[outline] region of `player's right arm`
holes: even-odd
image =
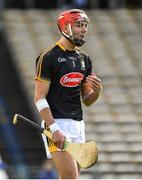
[[[48,70],[48,68],[50,69],[50,63],[48,63],[48,57],[49,59],[50,62],[50,57],[51,56],[47,57],[42,56],[39,58],[39,62],[38,60],[36,69],[35,86],[35,104],[40,114],[41,119],[43,119],[46,123],[46,124],[50,129],[52,133],[52,140],[53,142],[57,147],[62,149],[63,148],[64,140],[64,136],[61,132],[54,119],[48,103],[46,97],[48,94],[50,86],[50,70]],[[48,76],[48,80],[47,78]]]

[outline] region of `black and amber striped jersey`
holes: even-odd
[[[81,93],[81,84],[85,79],[87,76],[91,74],[92,70],[92,63],[88,55],[82,51],[76,48],[74,51],[70,51],[65,49],[59,42],[55,42],[57,43],[50,48],[51,49],[46,50],[40,54],[36,61],[36,75],[35,80],[47,81],[51,81],[50,86],[48,94],[46,98],[49,104],[52,114],[54,118],[62,118],[69,119],[71,118],[77,121],[79,121],[83,119],[80,95]]]

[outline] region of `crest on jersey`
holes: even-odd
[[[84,70],[85,70],[85,63],[82,59],[81,61],[81,69]]]
[[[61,76],[60,82],[62,86],[69,87],[74,87],[78,86],[81,82],[83,80],[84,76],[82,73],[76,72],[73,72],[66,74],[62,77]]]

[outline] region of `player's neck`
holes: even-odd
[[[69,51],[75,50],[75,47],[77,46],[74,45],[68,40],[64,37],[61,37],[61,39],[59,41],[60,44],[62,44],[62,47],[63,45],[66,50],[71,50]]]

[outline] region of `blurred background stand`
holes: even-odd
[[[120,1],[116,0],[109,0],[109,7],[110,9],[117,8],[125,8],[126,6],[126,0],[118,0]]]
[[[35,6],[34,1],[35,0],[25,0],[26,7],[27,9],[32,8],[34,8],[34,4]]]
[[[3,10],[5,6],[5,4],[4,0],[0,0],[0,13],[2,9]]]
[[[51,159],[46,160],[48,159],[44,160],[41,164],[41,168],[40,166],[38,173],[37,171],[37,174],[35,178],[42,179],[58,179],[57,171],[56,171],[52,161]]]
[[[8,179],[8,176],[5,169],[6,169],[6,166],[4,162],[2,160],[0,155],[0,179]]]
[[[34,177],[42,166],[41,164],[46,157],[44,146],[41,138],[41,134],[21,122],[14,126],[14,132],[10,126],[14,114],[18,113],[31,119],[37,123],[41,123],[35,109],[33,97],[34,85],[35,61],[36,58],[42,50],[48,47],[58,39],[59,34],[56,22],[58,15],[63,8],[84,8],[91,20],[88,36],[88,41],[82,48],[89,54],[95,65],[94,69],[98,76],[102,79],[104,88],[100,97],[96,103],[87,109],[84,106],[84,118],[86,121],[86,140],[95,140],[99,148],[99,160],[96,165],[86,170],[82,170],[80,178],[85,179],[140,179],[142,175],[142,123],[141,119],[142,115],[142,99],[141,101],[142,88],[142,0],[75,0],[0,0],[0,28],[0,96],[8,106],[1,103],[0,114],[0,153],[3,160],[6,164],[6,169],[9,178],[21,178],[28,174],[29,178]],[[20,152],[16,154],[15,146],[17,149],[20,144]],[[24,158],[24,163],[17,156],[18,154]],[[2,112],[7,112],[4,117]],[[6,121],[3,120],[9,115]],[[9,130],[10,137],[7,136]],[[12,137],[15,139],[13,142]],[[7,122],[7,124],[2,123]]]

